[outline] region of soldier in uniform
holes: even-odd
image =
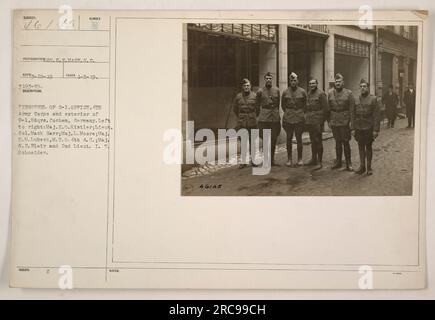
[[[260,137],[263,138],[263,129],[271,129],[271,164],[275,166],[274,158],[276,146],[277,139],[281,130],[281,126],[279,109],[280,101],[280,93],[278,88],[272,85],[273,77],[271,73],[267,72],[264,77],[265,81],[265,86],[257,91],[257,104],[260,108],[260,113],[258,119],[258,126],[260,130]]]
[[[335,76],[335,86],[328,93],[328,104],[330,109],[329,122],[336,144],[336,159],[332,169],[337,169],[342,167],[342,155],[344,150],[346,165],[346,170],[352,171],[350,141],[351,137],[350,126],[350,113],[354,106],[354,98],[352,92],[344,87],[344,77],[338,73]]]
[[[288,159],[287,166],[293,166],[292,157],[292,142],[293,134],[295,134],[297,142],[297,147],[298,165],[303,165],[302,158],[303,147],[302,140],[302,136],[304,129],[304,125],[305,119],[304,114],[306,105],[307,95],[304,89],[298,86],[298,77],[293,71],[289,77],[290,87],[285,90],[282,94],[281,103],[281,107],[284,113],[283,118],[283,127],[287,135],[287,151]]]
[[[385,106],[387,114],[388,122],[388,127],[393,128],[394,128],[395,121],[397,116],[397,106],[399,102],[399,99],[396,93],[393,92],[393,86],[391,85],[390,84],[388,92],[383,96],[382,101],[382,102]]]
[[[416,94],[412,84],[409,84],[407,89],[404,94],[403,101],[406,108],[406,112],[408,120],[408,124],[407,128],[413,128],[415,123],[415,106]]]
[[[372,175],[372,166],[371,168],[373,152],[372,149],[372,144],[374,140],[378,136],[380,128],[380,112],[377,98],[369,93],[369,83],[363,79],[360,82],[361,93],[355,104],[354,110],[352,112],[351,127],[353,135],[358,143],[360,160],[360,168],[354,173],[359,174],[367,173],[367,175]]]
[[[249,134],[249,141],[251,144],[251,130],[257,128],[257,118],[259,110],[257,103],[256,94],[251,91],[251,85],[250,80],[246,78],[242,80],[242,92],[238,93],[234,99],[232,103],[232,111],[236,114],[237,118],[237,123],[236,130],[243,128],[247,129]],[[247,165],[243,163],[239,165],[239,168],[243,168]],[[252,154],[251,157],[251,164],[254,165],[252,161]]]
[[[306,164],[317,166],[313,170],[318,170],[322,168],[323,146],[322,139],[322,135],[324,122],[329,112],[326,94],[322,90],[318,88],[318,83],[317,79],[311,78],[308,85],[310,89],[307,94],[307,101],[305,117],[305,124],[310,136],[312,155],[311,160]]]

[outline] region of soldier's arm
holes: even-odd
[[[256,103],[259,104],[260,104],[261,100],[262,93],[261,89],[258,89],[257,93],[256,91]]]
[[[260,114],[261,104],[262,92],[261,88],[257,91],[256,96],[256,101],[255,105],[256,115],[258,116]]]
[[[329,106],[327,97],[325,93],[323,92],[320,96],[320,101],[321,107],[323,112],[324,120],[327,120],[329,113]]]
[[[349,97],[349,101],[350,119],[350,129],[353,130],[354,130],[355,112],[355,101],[354,96],[352,92],[350,92]]]
[[[307,94],[305,90],[303,92],[303,110],[305,114],[307,107]]]
[[[238,116],[239,111],[239,107],[237,101],[237,94],[236,97],[233,99],[231,109],[232,107],[233,112]]]
[[[283,112],[285,112],[284,107],[284,100],[285,90],[284,90],[281,96],[281,100],[280,98],[281,102],[280,105]]]
[[[331,110],[330,105],[330,96],[329,92],[325,94],[326,99],[327,109],[325,119],[328,123],[329,125],[330,119]]]

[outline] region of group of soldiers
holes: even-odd
[[[319,89],[317,79],[311,78],[308,84],[309,88],[308,92],[298,86],[298,76],[293,71],[289,77],[289,87],[280,95],[279,89],[272,85],[274,76],[269,72],[264,75],[265,85],[255,93],[251,89],[251,82],[247,79],[242,79],[242,91],[236,95],[233,101],[232,108],[237,117],[237,129],[244,128],[250,133],[252,129],[260,129],[260,138],[264,129],[271,129],[271,165],[276,167],[275,156],[276,143],[281,130],[281,118],[279,108],[283,110],[282,127],[286,131],[287,166],[303,165],[302,156],[303,147],[302,138],[303,131],[308,131],[311,143],[311,160],[304,165],[313,166],[315,171],[322,169],[323,148],[322,135],[325,120],[332,130],[335,141],[336,158],[331,168],[336,169],[344,167],[347,171],[352,171],[351,152],[350,142],[352,135],[358,143],[360,162],[359,168],[354,173],[372,175],[372,144],[380,132],[380,102],[375,95],[370,94],[369,83],[363,78],[360,82],[360,94],[356,99],[349,89],[344,88],[344,76],[338,73],[335,76],[334,87],[326,93]],[[293,163],[292,154],[292,144],[293,136],[296,136],[297,148],[297,161]],[[343,163],[343,152],[345,162]],[[246,166],[242,164],[240,168]]]

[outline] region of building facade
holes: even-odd
[[[415,83],[417,51],[417,27],[401,26],[390,26],[362,29],[356,26],[316,25],[271,25],[249,24],[185,24],[183,32],[184,49],[183,62],[183,126],[187,120],[195,121],[195,129],[208,128],[215,130],[222,128],[234,128],[236,118],[230,109],[231,101],[239,90],[242,77],[250,79],[254,90],[263,85],[263,77],[266,72],[272,72],[276,84],[282,92],[288,85],[288,76],[292,71],[299,75],[299,85],[306,89],[310,77],[317,78],[321,89],[327,91],[333,86],[335,73],[342,73],[345,79],[345,87],[353,91],[356,97],[359,93],[359,83],[362,78],[369,80],[371,92],[380,96],[391,83],[401,98],[409,82]]]
[[[378,89],[382,94],[388,90],[388,86],[392,85],[395,91],[399,96],[401,104],[404,92],[407,88],[408,84],[416,85],[417,62],[418,26],[383,26],[377,28],[378,53],[377,57],[378,75],[377,73]]]

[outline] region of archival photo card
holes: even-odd
[[[17,10],[13,12],[12,148],[12,221],[10,286],[25,288],[270,289],[420,289],[426,286],[426,242],[425,238],[427,83],[429,53],[425,41],[428,31],[427,12],[415,11],[196,11],[125,11],[77,10],[65,7],[53,10]]]
[[[417,25],[367,25],[361,22],[345,25],[323,24],[265,24],[258,20],[258,24],[226,23],[188,23],[183,25],[187,38],[183,69],[183,134],[182,195],[189,196],[409,196],[413,194],[414,156],[416,140],[415,123],[425,123],[419,110],[421,103],[416,100],[416,87],[419,39]]]

